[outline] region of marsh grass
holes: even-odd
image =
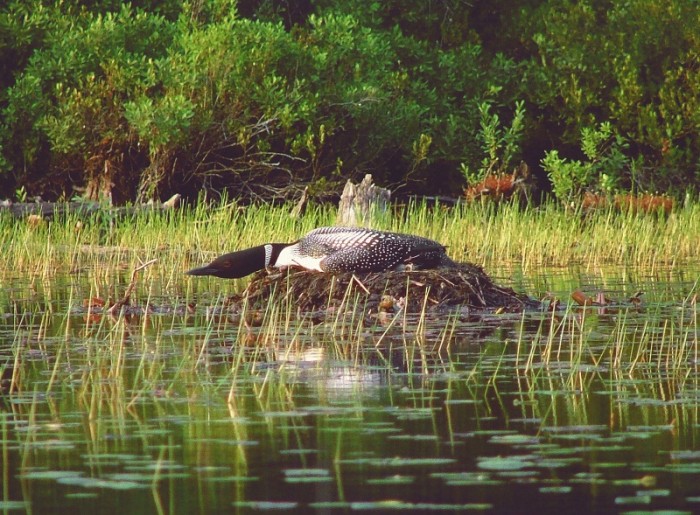
[[[170,211],[154,211],[119,220],[97,214],[84,221],[73,215],[37,225],[0,217],[0,239],[6,265],[1,276],[14,275],[50,278],[57,273],[88,271],[97,279],[113,280],[115,273],[133,268],[150,259],[159,258],[159,265],[148,271],[167,286],[183,285],[182,271],[210,260],[218,254],[271,241],[291,242],[316,226],[333,224],[334,211],[324,207],[312,207],[301,219],[291,218],[287,207],[254,206],[242,207],[231,203],[212,208],[199,206]],[[447,246],[449,254],[458,261],[470,261],[488,267],[516,264],[526,271],[542,265],[581,265],[591,268],[606,264],[633,265],[654,269],[659,266],[680,266],[696,259],[700,241],[700,203],[691,204],[666,216],[602,210],[584,214],[565,210],[554,204],[522,209],[509,204],[499,206],[464,204],[451,208],[413,203],[376,218],[376,228],[419,234],[439,240]]]
[[[266,398],[283,373],[296,373],[299,358],[320,347],[334,359],[362,370],[375,368],[425,378],[454,373],[453,355],[463,323],[457,314],[435,319],[428,316],[426,303],[418,313],[387,314],[384,318],[368,319],[356,285],[350,284],[339,307],[321,320],[296,310],[293,299],[287,297],[254,309],[247,305],[234,317],[226,309],[226,296],[244,288],[245,281],[185,277],[183,271],[206,262],[223,252],[271,241],[291,241],[316,226],[332,223],[333,212],[314,207],[301,220],[289,217],[287,209],[255,206],[244,209],[227,203],[213,210],[200,207],[141,215],[127,221],[97,216],[85,221],[72,216],[36,226],[0,218],[0,232],[5,265],[1,272],[0,308],[5,315],[1,334],[12,334],[9,350],[3,350],[3,368],[11,371],[11,382],[31,405],[58,392],[73,394],[93,420],[108,415],[122,421],[159,397],[193,399],[223,394],[236,412],[240,378],[256,376],[256,398]],[[511,206],[460,206],[450,209],[419,204],[398,209],[395,216],[377,219],[378,228],[425,235],[445,243],[454,259],[474,261],[487,267],[515,264],[526,272],[542,265],[577,265],[593,268],[610,263],[654,269],[659,266],[679,268],[695,261],[700,243],[700,208],[693,204],[666,217],[612,212],[568,213],[553,205],[521,210]],[[675,310],[639,312],[621,308],[612,321],[595,310],[570,306],[559,312],[521,315],[520,334],[512,335],[491,355],[486,347],[464,377],[475,391],[493,391],[515,369],[523,398],[535,399],[537,389],[558,387],[574,393],[594,382],[655,373],[661,370],[679,386],[689,385],[698,360],[698,312],[690,291]],[[132,271],[151,258],[159,261],[141,271],[132,301],[141,306],[174,308],[197,304],[196,309],[153,311],[135,317],[122,313],[113,317],[85,310],[86,298],[119,298],[127,287]],[[531,316],[539,320],[536,331],[524,329],[532,326]]]
[[[87,317],[75,309],[79,303],[79,286],[74,286],[66,313],[20,312],[9,321],[14,335],[10,352],[18,386],[9,406],[13,419],[23,421],[18,430],[7,417],[0,420],[2,452],[19,454],[22,474],[54,474],[64,456],[77,446],[97,488],[115,488],[109,474],[127,469],[135,488],[152,488],[155,503],[167,501],[156,486],[193,471],[180,471],[180,453],[203,467],[223,466],[242,478],[258,472],[255,454],[306,446],[311,432],[323,448],[335,448],[333,476],[340,483],[347,468],[363,464],[367,451],[352,434],[396,430],[399,425],[420,426],[422,433],[395,435],[436,441],[464,442],[463,429],[467,412],[479,429],[490,430],[495,418],[521,417],[534,427],[529,433],[505,436],[549,443],[553,459],[577,458],[583,451],[552,445],[577,437],[577,431],[594,431],[599,440],[636,426],[643,432],[676,432],[679,420],[686,424],[679,438],[691,438],[697,419],[697,377],[698,315],[695,305],[609,311],[570,305],[559,313],[520,314],[504,337],[459,341],[457,334],[464,329],[458,314],[436,322],[424,312],[411,315],[402,313],[374,326],[361,316],[361,300],[349,290],[346,309],[319,323],[294,311],[292,303],[274,303],[256,311],[262,318],[251,326],[252,312],[234,318],[224,310],[225,295],[213,297],[208,309],[185,314]],[[386,400],[397,419],[393,426],[372,426],[378,411],[368,415],[363,381],[386,381],[386,394],[404,401]],[[608,395],[611,413],[610,426],[600,426],[596,395]],[[338,390],[331,385],[340,376],[349,383],[342,387],[354,393],[335,403]],[[104,460],[126,455],[131,456],[116,464]],[[379,466],[395,462],[372,457]],[[174,439],[173,432],[182,432],[187,438]],[[303,467],[319,467],[312,458]],[[313,423],[321,437],[308,428]]]

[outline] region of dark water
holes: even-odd
[[[207,314],[222,296],[197,291],[198,307],[188,313],[184,294],[162,292],[148,300],[156,307],[179,305],[178,310],[131,317],[88,316],[81,306],[91,289],[72,278],[60,278],[48,285],[11,281],[0,295],[0,356],[5,388],[0,404],[1,510],[11,513],[195,513],[408,511],[417,512],[474,510],[489,513],[605,513],[668,510],[690,513],[700,511],[700,382],[698,378],[699,306],[690,302],[698,289],[698,271],[609,269],[592,271],[569,269],[524,274],[511,270],[495,272],[501,282],[540,297],[549,292],[565,301],[560,312],[448,316],[374,321],[351,315],[318,321],[273,312],[271,326],[246,329],[236,318]],[[578,288],[592,296],[602,290],[613,303],[605,307],[566,307],[570,292]],[[639,290],[645,292],[641,307],[626,301]]]

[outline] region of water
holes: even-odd
[[[193,314],[176,295],[151,299],[155,307],[176,306],[178,310],[157,310],[148,316],[121,317],[89,316],[80,306],[90,290],[70,276],[34,286],[18,280],[6,285],[0,298],[0,356],[5,379],[13,377],[20,389],[3,395],[0,410],[2,485],[0,510],[9,512],[194,513],[409,511],[553,512],[597,513],[669,510],[691,513],[700,510],[700,448],[698,358],[698,306],[689,302],[697,287],[698,271],[549,269],[527,274],[512,270],[495,271],[498,281],[538,296],[550,292],[567,302],[570,292],[580,288],[590,296],[603,289],[613,306],[577,308],[551,313],[468,315],[423,320],[413,317],[371,322],[352,315],[324,322],[292,319],[281,313],[273,329],[241,328],[240,321],[224,315],[207,315],[207,307],[217,303],[217,295],[201,295]],[[626,302],[636,291],[645,291],[641,308]]]

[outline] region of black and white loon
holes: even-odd
[[[406,266],[424,269],[455,265],[453,261],[446,255],[444,246],[435,241],[418,236],[360,228],[346,227],[322,227],[313,230],[295,243],[270,243],[231,253],[220,256],[206,266],[189,270],[186,274],[198,276],[210,275],[222,278],[241,278],[267,267],[281,267],[296,266],[306,269],[331,273],[352,272],[377,272],[400,269]]]

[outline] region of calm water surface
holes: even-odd
[[[82,304],[95,293],[78,277],[59,277],[50,284],[13,280],[0,293],[0,361],[6,386],[13,380],[15,390],[4,389],[0,403],[2,470],[1,512],[15,513],[259,513],[267,511],[305,513],[472,511],[488,513],[604,513],[673,510],[683,513],[700,512],[699,340],[698,305],[690,302],[698,290],[699,268],[680,271],[624,269],[549,269],[527,274],[512,270],[495,270],[497,281],[540,298],[548,291],[565,302],[558,313],[496,314],[474,316],[467,313],[422,319],[416,316],[374,321],[351,315],[316,321],[276,314],[274,329],[244,328],[236,318],[210,313],[223,294],[207,292],[206,281],[195,295],[197,307],[188,311],[183,294],[155,285],[150,301],[155,308],[151,315],[118,318],[88,315]],[[566,307],[575,288],[593,297],[601,290],[613,303],[605,307]],[[641,307],[626,301],[639,290],[645,292]]]

